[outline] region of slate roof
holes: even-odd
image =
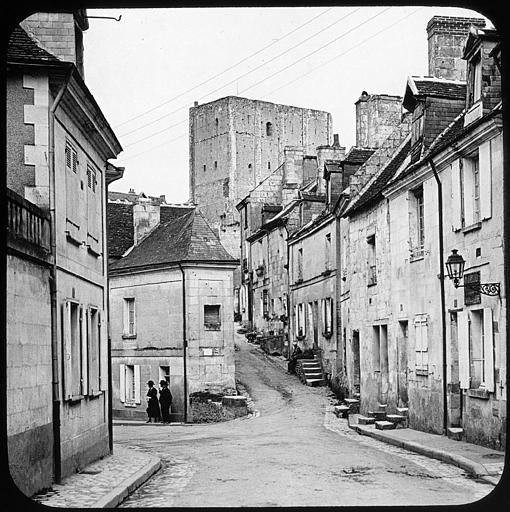
[[[405,159],[408,155],[411,149],[411,143],[410,139],[393,155],[391,159],[383,168],[379,174],[362,194],[355,200],[353,204],[346,209],[346,214],[351,215],[355,212],[371,204],[382,197],[382,191],[391,178],[393,177],[398,169],[403,163]]]
[[[7,51],[7,62],[53,62],[57,63],[61,61],[55,56],[39,46],[34,39],[27,34],[20,26],[17,26],[11,34]]]
[[[114,203],[108,202],[106,210],[107,210],[108,248],[108,254],[109,258],[119,258],[134,244],[133,213],[133,204]]]
[[[444,97],[454,99],[465,99],[466,93],[466,83],[461,81],[451,81],[439,78],[425,77],[410,77],[415,87],[414,94],[419,95]]]
[[[370,149],[355,147],[354,145],[349,151],[344,159],[344,163],[358,164],[362,164],[372,156],[376,149]]]
[[[195,208],[192,206],[184,206],[168,205],[162,204],[160,207],[160,223],[164,223],[172,220],[175,218],[184,215]]]
[[[195,208],[191,211],[160,224],[125,257],[113,263],[110,267],[112,271],[139,267],[156,266],[173,263],[184,262],[206,262],[236,264],[237,262],[224,248],[216,235],[200,213]]]

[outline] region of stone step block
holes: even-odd
[[[386,416],[386,412],[384,411],[368,411],[368,415],[375,418],[377,420],[385,420]]]
[[[395,429],[396,428],[395,423],[394,423],[390,421],[375,421],[375,425],[376,429],[383,430]]]
[[[314,387],[317,386],[321,386],[325,384],[325,383],[324,379],[320,378],[322,379],[306,379],[306,385]]]
[[[337,417],[341,417],[346,418],[348,413],[350,409],[349,406],[343,405],[339,405],[341,406],[335,406],[334,409],[335,413]]]
[[[397,407],[396,409],[397,413],[401,415],[408,416],[408,411],[410,410],[406,407]]]
[[[386,416],[386,420],[389,421],[391,421],[397,423],[401,423],[405,421],[406,419],[407,418],[403,415],[395,414],[387,414]]]
[[[363,416],[359,416],[358,419],[358,424],[363,425],[367,425],[374,424],[375,422],[375,418],[371,417]]]
[[[382,412],[386,412],[387,408],[387,404],[380,404],[379,402],[378,406],[378,410]]]
[[[462,440],[463,434],[463,428],[455,427],[449,427],[447,430],[447,437],[451,439],[459,441]]]

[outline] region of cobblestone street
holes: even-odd
[[[492,490],[493,486],[473,480],[460,468],[359,435],[333,414],[329,389],[304,387],[296,378],[285,373],[255,346],[247,343],[239,337],[237,359],[238,378],[248,388],[260,416],[211,425],[131,426],[115,426],[114,433],[116,443],[159,456],[162,460],[162,469],[123,503],[120,507],[227,506],[303,506],[464,504],[480,499]]]

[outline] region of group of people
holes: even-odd
[[[145,423],[151,423],[152,419],[155,422],[170,423],[170,409],[172,402],[172,396],[166,380],[160,380],[159,399],[158,398],[158,391],[154,386],[154,382],[150,379],[147,383],[148,387],[147,396],[147,409],[148,419]]]

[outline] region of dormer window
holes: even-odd
[[[415,110],[413,111],[412,130],[412,146],[422,140],[423,135],[424,127],[424,104],[420,102],[416,106]]]
[[[482,69],[480,53],[478,52],[469,62],[469,71],[468,86],[469,102],[468,107],[472,105],[481,99],[482,91]]]

